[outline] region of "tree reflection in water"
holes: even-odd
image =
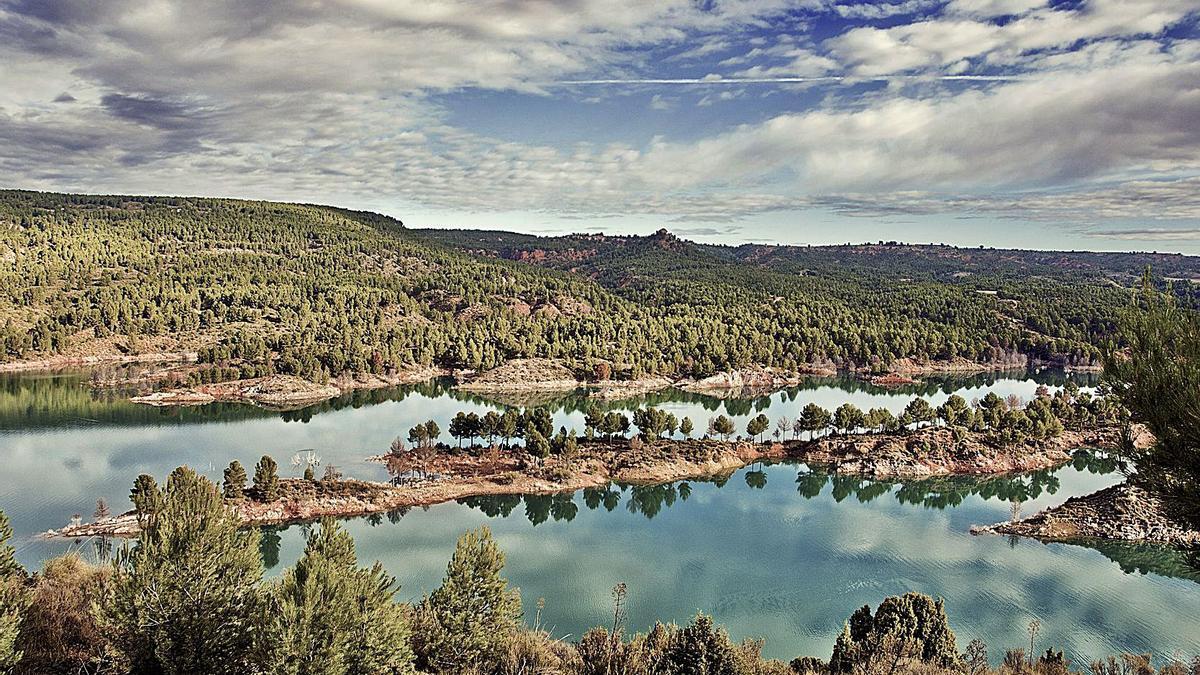
[[[965,476],[928,478],[903,481],[881,481],[856,476],[830,474],[815,466],[800,465],[795,480],[797,493],[806,500],[819,499],[829,485],[829,497],[840,503],[852,497],[863,505],[890,495],[900,503],[942,510],[960,506],[971,496],[1010,503],[1013,513],[1021,514],[1021,504],[1047,494],[1056,494],[1061,485],[1056,470],[1045,470],[1018,475],[980,478]],[[542,495],[492,495],[463,498],[460,502],[492,518],[509,516],[523,503],[525,517],[535,526],[550,520],[568,522],[575,518],[581,505],[592,511],[613,511],[624,502],[627,512],[653,519],[665,509],[687,500],[693,489],[692,482],[684,482],[656,485],[626,485],[617,483],[581,490],[581,500],[573,493]],[[1200,551],[1182,551],[1160,547],[1109,542],[1082,541],[1078,544],[1096,549],[1115,562],[1127,573],[1153,573],[1200,581]],[[1120,460],[1081,449],[1073,457],[1070,466],[1078,471],[1101,475],[1125,470]],[[756,490],[765,489],[769,474],[759,464],[742,472],[747,487]],[[733,473],[704,481],[719,488],[727,484]]]

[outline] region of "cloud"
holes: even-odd
[[[970,2],[951,3],[949,15],[888,28],[858,27],[827,41],[829,52],[856,74],[873,75],[946,67],[967,59],[986,59],[990,66],[1003,65],[1031,51],[1064,48],[1081,41],[1154,35],[1183,20],[1198,9],[1194,0],[1091,0],[1074,9],[1064,9],[1044,7],[1028,11],[1015,20],[1005,23],[981,20],[994,12],[1014,10],[1030,4],[1017,2]]]
[[[904,0],[900,2],[838,4],[833,8],[841,17],[863,19],[882,19],[897,16],[919,13],[939,4],[932,0]]]
[[[947,5],[916,0],[879,5],[812,0],[741,0],[726,2],[599,0],[398,3],[382,0],[333,0],[323,3],[37,0],[0,1],[0,103],[0,184],[50,189],[231,195],[470,213],[509,211],[580,219],[641,214],[681,222],[727,223],[762,214],[813,209],[858,216],[949,213],[1077,224],[1103,221],[1197,219],[1200,184],[1200,53],[1195,40],[1163,35],[1195,10],[1195,1],[1093,0],[1063,8],[1029,0],[954,0]],[[648,92],[651,110],[678,110],[667,116],[642,112],[619,142],[595,137],[588,126],[553,120],[554,108],[624,94],[624,88]],[[466,90],[479,97],[526,93],[531,111],[488,110],[492,128],[458,121],[446,100]],[[498,128],[537,118],[557,143],[505,136]],[[835,16],[821,31],[811,27],[817,16]],[[650,130],[648,121],[679,126]],[[782,94],[763,104],[763,90]]]
[[[1101,238],[1124,240],[1149,241],[1200,241],[1200,228],[1175,230],[1156,228],[1146,228],[1144,229],[1131,229],[1088,232],[1086,236]]]

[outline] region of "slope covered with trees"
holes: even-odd
[[[482,232],[411,230],[387,216],[318,206],[194,198],[107,197],[2,191],[0,206],[0,363],[51,357],[197,351],[210,379],[229,379],[278,372],[320,380],[346,373],[384,373],[416,365],[484,369],[524,356],[559,359],[582,375],[602,364],[618,378],[660,374],[696,377],[757,364],[795,370],[813,364],[884,369],[899,359],[1010,362],[1021,355],[1078,364],[1098,363],[1099,348],[1113,335],[1113,317],[1128,298],[1125,276],[1148,261],[1167,276],[1200,277],[1194,258],[1087,254],[971,253],[969,261],[916,253],[909,247],[739,248],[700,246],[663,232],[647,237],[580,236],[553,238]]]

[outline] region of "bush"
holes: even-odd
[[[33,588],[32,601],[24,617],[16,645],[23,655],[15,672],[19,675],[71,675],[97,671],[115,659],[93,611],[93,605],[97,605],[104,599],[111,576],[111,568],[93,566],[84,561],[76,552],[46,562]]]
[[[873,671],[879,664],[896,663],[911,665],[924,664],[946,669],[960,669],[962,664],[957,650],[955,636],[948,624],[943,602],[918,593],[908,593],[901,596],[892,596],[882,601],[873,616],[868,606],[861,607],[850,618],[836,642],[830,662],[830,671],[837,673],[845,673],[862,669]]]

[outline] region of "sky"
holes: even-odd
[[[888,240],[1031,248],[1200,252],[1200,0],[729,0],[0,0],[0,187],[74,192],[222,196],[329,204],[385,212],[415,227],[474,227],[550,234],[578,232],[647,233],[663,227],[699,242],[817,244]]]

